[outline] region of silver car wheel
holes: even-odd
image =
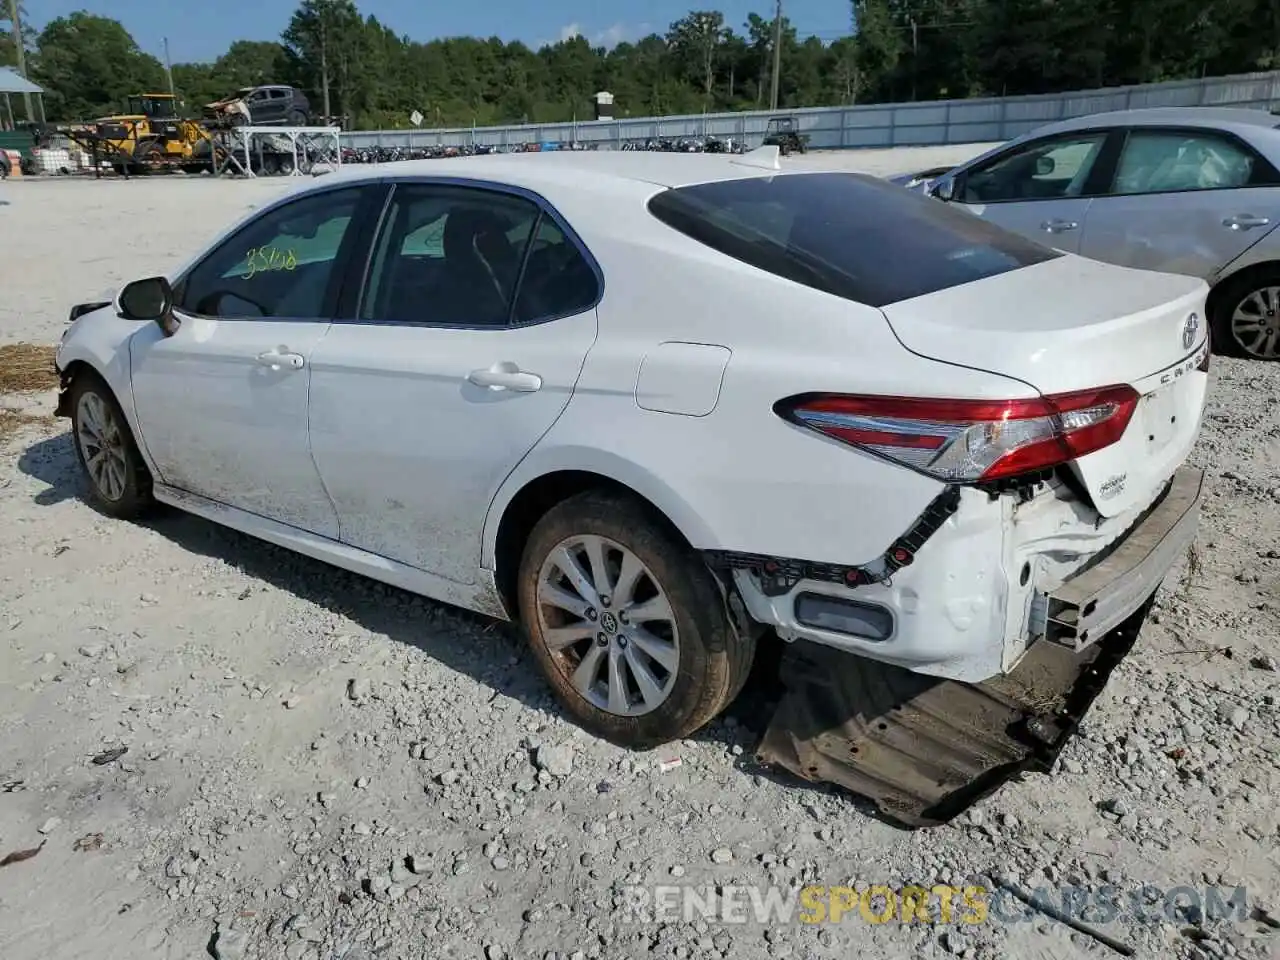
[[[1231,317],[1231,333],[1237,344],[1251,357],[1269,360],[1280,359],[1280,286],[1266,286],[1250,292],[1239,301]]]
[[[117,502],[124,496],[127,484],[127,454],[124,434],[112,408],[100,395],[90,390],[81,395],[77,405],[76,438],[86,470],[98,493],[109,501]]]
[[[668,699],[679,673],[679,632],[667,595],[654,575],[632,551],[605,537],[590,535],[565,538],[545,558],[538,577],[537,609],[542,642],[576,691],[595,707],[612,715],[634,717],[652,712]]]

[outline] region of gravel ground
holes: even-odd
[[[1117,887],[1125,898],[1142,887],[1245,887],[1248,918],[1228,920],[1159,902],[1092,920],[1147,958],[1271,957],[1276,950],[1280,772],[1276,661],[1280,642],[1280,366],[1216,359],[1211,406],[1194,459],[1210,472],[1208,504],[1195,552],[1166,583],[1152,620],[1053,773],[1010,784],[953,825],[909,834],[880,822],[841,794],[784,783],[755,768],[749,757],[768,716],[755,690],[698,737],[650,754],[632,754],[587,738],[563,720],[511,630],[169,512],[142,526],[109,521],[83,504],[65,423],[45,420],[52,392],[0,398],[22,412],[0,450],[0,854],[39,848],[38,855],[0,867],[0,957],[10,960],[189,958],[318,960],[458,957],[605,958],[1106,957],[1109,947],[1044,915],[975,924],[869,923],[856,908],[839,923],[683,921],[634,915],[630,887],[676,884],[733,897],[738,885],[794,887],[1012,882],[1028,889]],[[55,342],[69,305],[182,260],[228,220],[283,185],[208,181],[12,182],[0,186],[0,341]],[[980,147],[812,156],[798,162],[890,172],[966,158]]]

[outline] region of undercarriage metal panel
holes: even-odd
[[[807,781],[832,783],[871,799],[886,818],[910,827],[944,823],[1021,772],[1047,772],[1119,662],[1130,652],[1150,608],[1151,599],[1097,642],[1079,652],[1048,642],[1035,643],[1010,674],[983,683],[971,684],[930,677],[804,641],[789,645],[780,668],[785,694],[758,749],[759,761],[783,768]]]

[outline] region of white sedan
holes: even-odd
[[[890,815],[911,823],[943,820],[995,770],[1047,766],[1136,634],[1160,580],[1195,533],[1201,476],[1183,464],[1197,436],[1208,386],[1204,282],[1131,270],[1060,253],[883,181],[846,173],[782,171],[774,149],[739,157],[592,152],[414,162],[330,175],[251,213],[173,274],[129,283],[112,303],[77,306],[57,354],[62,398],[94,503],[110,515],[133,518],[158,501],[413,592],[522,624],[534,657],[566,710],[589,732],[640,749],[686,736],[716,716],[739,692],[765,629],[792,643],[781,668],[788,690],[759,751],[765,760],[872,795]]]

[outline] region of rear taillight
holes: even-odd
[[[789,421],[948,482],[974,482],[1008,478],[1048,469],[1105,448],[1122,437],[1137,406],[1139,394],[1126,384],[1029,399],[998,401],[949,400],[822,394],[812,394],[781,401],[774,410]]]

